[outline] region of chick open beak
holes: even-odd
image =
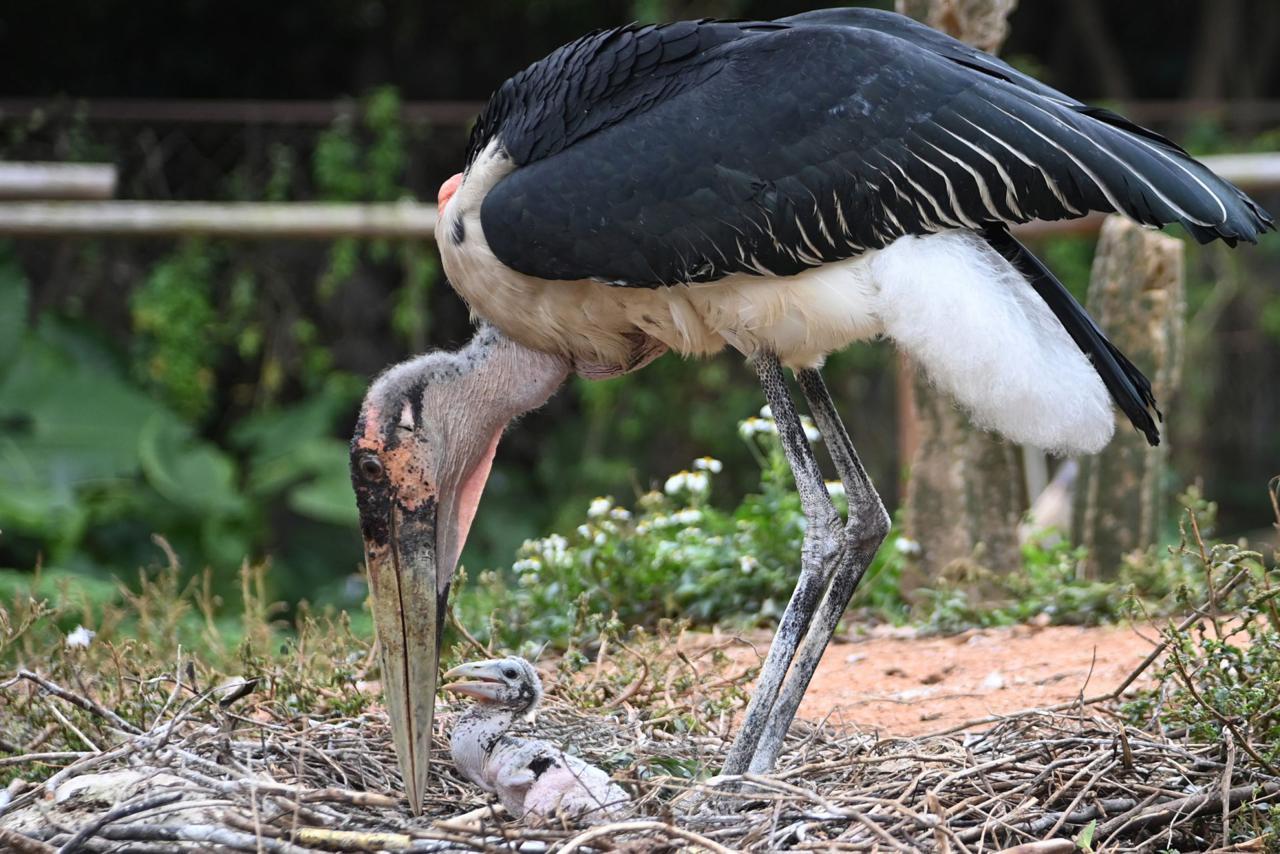
[[[452,669],[445,674],[446,679],[465,679],[469,681],[454,682],[443,686],[443,690],[464,695],[486,702],[497,702],[499,698],[497,693],[502,684],[498,665],[486,661],[461,665]]]

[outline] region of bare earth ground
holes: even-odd
[[[833,642],[824,655],[799,711],[800,717],[816,722],[828,717],[830,723],[896,737],[936,732],[978,718],[1055,705],[1078,698],[1083,689],[1088,696],[1109,692],[1134,670],[1153,649],[1154,627],[1101,626],[1095,627],[1021,625],[1003,628],[977,629],[949,637],[914,637],[910,631],[883,627],[868,638]],[[746,644],[729,647],[725,652],[746,667],[763,661],[770,637],[752,635]]]

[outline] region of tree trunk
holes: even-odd
[[[991,53],[997,52],[1007,36],[1009,30],[1007,19],[1017,5],[1018,0],[896,0],[897,11],[921,21],[960,40]]]
[[[978,430],[950,399],[931,387],[918,371],[913,382],[899,385],[912,390],[918,421],[914,434],[917,444],[911,458],[905,517],[905,533],[920,545],[919,559],[903,575],[902,586],[907,595],[920,586],[932,586],[941,575],[962,575],[971,599],[985,596],[988,585],[981,580],[989,573],[1003,574],[1018,571],[1022,563],[1016,527],[1027,506],[1019,448],[988,433]],[[1017,0],[897,0],[897,10],[985,50],[996,51],[1008,32],[1007,19]]]
[[[1115,345],[1151,379],[1158,405],[1168,407],[1179,377],[1184,331],[1183,247],[1179,240],[1147,230],[1124,217],[1110,216],[1104,224],[1092,270],[1087,308]],[[1156,542],[1166,499],[1164,490],[1167,432],[1160,446],[1152,448],[1120,415],[1116,436],[1101,454],[1081,459],[1073,506],[1072,539],[1089,549],[1084,572],[1090,578],[1115,578],[1125,554]]]

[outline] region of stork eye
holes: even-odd
[[[381,478],[384,473],[384,466],[375,456],[363,456],[358,464],[359,470],[362,476],[367,480],[373,481]]]
[[[508,668],[504,668],[502,672],[504,677],[508,679],[515,679],[518,675],[515,669],[510,667],[506,667]]]

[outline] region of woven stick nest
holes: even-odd
[[[883,739],[826,725],[797,722],[774,775],[714,778],[727,749],[733,716],[723,714],[713,726],[683,726],[707,712],[710,693],[741,686],[712,673],[685,683],[627,684],[610,710],[588,713],[553,695],[537,720],[538,733],[611,770],[636,798],[632,816],[601,826],[532,825],[505,815],[483,794],[457,776],[440,744],[424,816],[412,817],[404,800],[386,718],[379,711],[320,719],[265,714],[253,702],[252,683],[196,692],[174,672],[164,681],[167,699],[141,728],[76,688],[21,670],[0,688],[1,709],[43,705],[90,750],[31,750],[0,759],[0,768],[17,774],[0,796],[0,849],[22,852],[150,852],[196,850],[267,852],[339,851],[850,850],[856,851],[1067,852],[1082,838],[1098,851],[1263,850],[1261,846],[1226,848],[1232,838],[1262,838],[1280,794],[1280,778],[1233,742],[1196,744],[1179,732],[1148,732],[1127,725],[1102,702],[1018,714],[959,731],[920,737]],[[635,701],[647,694],[664,698],[661,711]],[[654,681],[659,668],[646,666],[642,676]]]

